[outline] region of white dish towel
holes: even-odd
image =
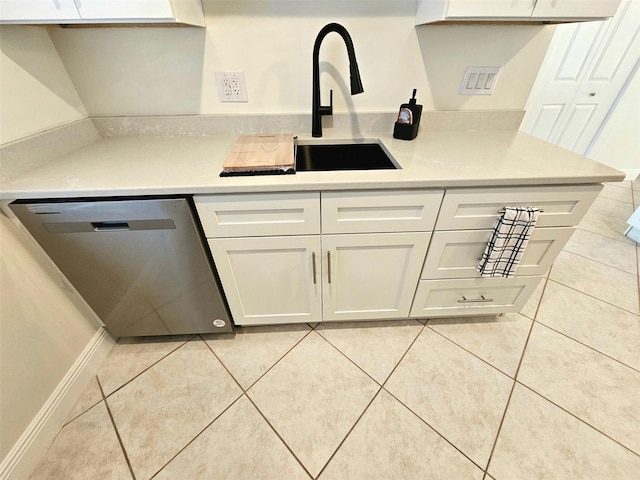
[[[539,214],[539,209],[531,207],[505,207],[504,212],[499,218],[485,250],[480,263],[477,268],[482,277],[510,277],[514,275],[523,253],[532,234]]]

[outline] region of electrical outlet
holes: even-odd
[[[238,71],[240,72],[215,72],[220,102],[248,102],[248,98],[244,72]]]
[[[460,90],[460,95],[492,95],[501,69],[501,67],[482,67],[470,66],[466,68],[462,84]]]

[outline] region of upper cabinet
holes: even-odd
[[[621,0],[493,0],[489,1],[467,0],[419,0],[416,16],[416,25],[429,23],[448,22],[547,22],[555,23],[563,22],[574,22],[605,19],[614,15]]]
[[[146,23],[165,24],[177,24],[197,26],[205,26],[204,16],[200,0],[40,0],[0,0],[0,23],[5,24],[125,24],[129,23],[140,24]]]

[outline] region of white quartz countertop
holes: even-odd
[[[621,172],[519,132],[507,131],[424,131],[413,141],[398,140],[389,135],[369,136],[365,138],[378,138],[400,166],[398,170],[299,172],[293,175],[235,177],[219,177],[223,163],[238,135],[216,135],[197,137],[150,137],[118,136],[101,138],[86,146],[32,169],[17,177],[3,182],[0,192],[2,200],[14,199],[179,194],[391,188],[428,188],[570,184],[613,182],[622,180],[625,176]],[[300,136],[300,142],[333,142],[350,138],[329,135],[317,140],[307,136]]]

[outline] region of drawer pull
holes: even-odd
[[[505,212],[505,208],[503,208],[499,210],[496,212],[499,214],[504,214]],[[544,209],[539,209],[537,210],[541,213],[544,213]]]
[[[330,251],[327,251],[327,263],[328,279],[328,283],[331,284],[331,260]]]
[[[316,277],[317,273],[316,266],[316,253],[314,252],[312,252],[312,265],[313,277],[313,281],[314,285],[317,284],[317,280]]]
[[[468,299],[464,296],[462,296],[462,299],[457,301],[459,303],[489,303],[494,301],[494,299],[486,298],[482,294],[479,299]]]

